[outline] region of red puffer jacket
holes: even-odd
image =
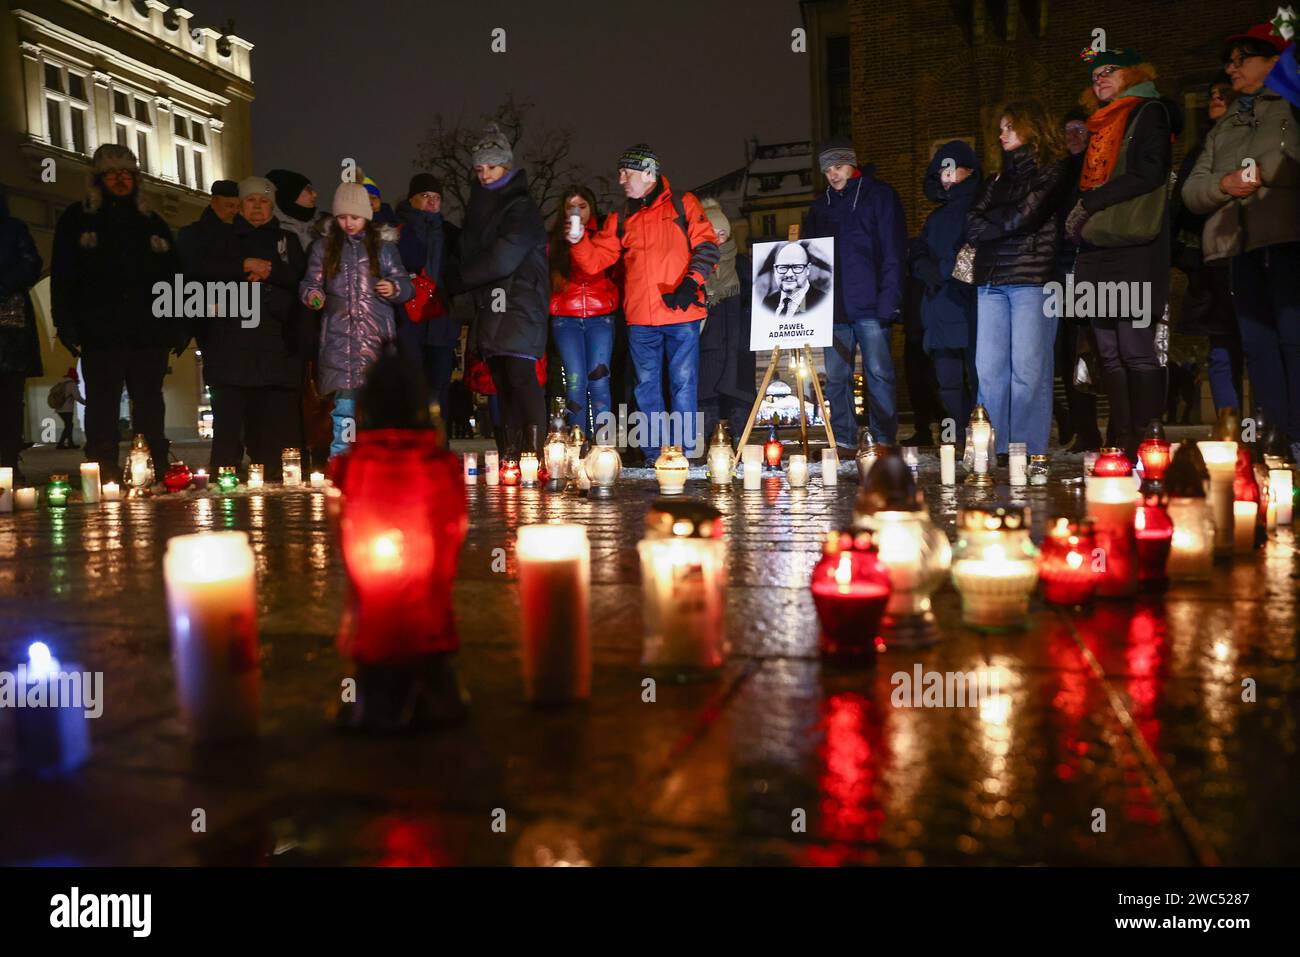
[[[610,278],[608,270],[603,269],[596,272],[586,272],[570,257],[570,277],[562,290],[552,294],[550,301],[550,315],[555,316],[568,316],[585,318],[612,314],[618,307],[620,299],[618,286]],[[589,236],[596,232],[598,225],[593,216],[585,227]]]

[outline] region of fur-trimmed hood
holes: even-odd
[[[378,226],[380,241],[386,244],[395,244],[398,240],[400,230],[398,226],[382,224]],[[321,237],[328,237],[333,229],[337,228],[335,217],[329,216],[323,221],[323,225],[320,229]]]
[[[93,172],[87,176],[87,196],[83,203],[85,210],[89,213],[96,213],[102,208],[104,200],[104,190],[100,178],[101,174]],[[137,171],[135,186],[133,193],[136,208],[140,214],[147,217],[154,211],[141,188],[140,175]]]

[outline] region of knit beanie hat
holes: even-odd
[[[218,180],[213,182],[211,189],[211,196],[216,197],[235,198],[239,198],[239,186],[235,181],[229,180]]]
[[[267,172],[266,178],[274,184],[276,203],[282,209],[287,209],[290,204],[296,204],[298,198],[304,189],[311,184],[310,179],[303,174],[290,170],[277,168]]]
[[[365,189],[368,194],[378,199],[382,199],[380,190],[376,182],[371,177],[367,176],[361,181]]]
[[[273,202],[275,197],[275,186],[269,179],[257,176],[249,176],[240,181],[238,185],[238,195],[241,200],[252,195],[264,195]]]
[[[472,148],[472,166],[498,166],[509,167],[513,165],[512,147],[508,139],[496,123],[489,123]]]
[[[1080,52],[1080,58],[1083,62],[1090,75],[1098,67],[1110,65],[1121,67],[1135,66],[1143,62],[1143,57],[1136,51],[1117,49],[1112,49],[1097,51],[1089,47]]]
[[[442,188],[440,180],[436,175],[429,173],[417,173],[410,181],[407,192],[407,198],[426,192],[442,194]]]
[[[353,183],[343,182],[337,187],[333,198],[332,211],[334,216],[352,215],[360,217],[368,221],[372,219],[373,213],[366,188],[360,183]]]
[[[824,173],[833,166],[842,165],[858,166],[858,162],[851,139],[846,136],[837,136],[829,139],[822,143],[818,151],[818,160],[820,171]]]
[[[627,148],[619,159],[618,168],[635,170],[648,172],[657,176],[660,169],[660,161],[652,147],[644,143],[638,143]]]
[[[127,170],[138,174],[139,168],[136,157],[132,151],[125,147],[112,143],[107,143],[98,147],[93,155],[92,162],[93,171],[96,176],[101,176],[105,173],[117,170]]]
[[[732,231],[730,221],[716,199],[706,197],[701,204],[703,211],[717,234],[724,230],[730,235]]]

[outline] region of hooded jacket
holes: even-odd
[[[1267,88],[1256,94],[1251,110],[1244,112],[1234,109],[1217,122],[1206,138],[1205,146],[1183,188],[1183,200],[1193,213],[1208,214],[1202,238],[1202,253],[1206,263],[1276,244],[1300,241],[1300,125],[1287,101]],[[1254,158],[1261,178],[1261,187],[1242,199],[1230,196],[1219,187],[1222,176],[1240,169],[1245,158]]]
[[[546,351],[549,280],[546,257],[546,233],[539,208],[529,192],[526,171],[519,169],[509,172],[510,180],[495,190],[473,183],[460,240],[460,284],[469,291],[475,307],[473,335],[474,350],[486,359],[499,354],[540,358]]]
[[[339,227],[332,217],[326,224],[325,235],[312,246],[305,275],[298,287],[299,301],[307,305],[313,294],[321,294],[325,300],[321,319],[318,363],[318,390],[323,394],[345,389],[356,390],[362,385],[366,371],[380,353],[382,344],[395,338],[394,307],[412,296],[411,282],[396,250],[397,231],[390,227],[380,227],[379,277],[372,276],[363,235],[344,237],[338,270],[327,280],[324,274],[325,247],[330,233]],[[379,278],[389,279],[398,286],[397,296],[391,301],[380,297],[374,289]]]
[[[308,251],[313,243],[323,235],[327,224],[333,218],[327,213],[322,211],[318,212],[309,220],[301,220],[283,211],[276,205],[273,209],[273,214],[283,229],[293,234],[298,240],[304,253]]]
[[[808,211],[803,232],[805,238],[834,237],[834,274],[835,323],[846,323],[864,320],[891,322],[900,314],[903,301],[904,269],[907,242],[905,213],[897,190],[874,176],[874,166],[868,164],[839,191],[828,187],[823,198],[814,202]]]
[[[1057,218],[1069,190],[1065,175],[1066,165],[1062,159],[1043,166],[1038,165],[1030,146],[1026,145],[1002,154],[1003,169],[999,175],[985,180],[966,217],[966,241],[975,245],[975,285],[1043,285],[1052,279],[1061,237]]]
[[[455,247],[460,230],[445,221],[441,213],[433,213],[413,208],[406,199],[397,205],[395,212],[400,224],[398,250],[404,267],[412,276],[424,271],[436,284],[435,294],[442,308],[441,314],[422,323],[411,323],[404,309],[397,309],[398,336],[406,345],[446,348],[459,342],[461,323],[451,315],[451,304],[444,287],[443,264]]]
[[[42,374],[39,340],[34,312],[29,290],[40,280],[42,261],[26,223],[10,215],[5,191],[0,187],[0,308],[17,297],[20,303],[24,319],[21,328],[0,327],[0,374],[36,377]]]
[[[182,348],[190,341],[190,329],[182,318],[155,317],[153,313],[155,283],[173,284],[181,266],[170,229],[162,218],[148,209],[137,187],[129,197],[117,197],[100,187],[97,179],[85,201],[71,205],[60,218],[55,231],[51,272],[51,305],[53,320],[61,339],[86,351],[126,348]]]
[[[608,270],[591,273],[581,268],[571,257],[569,275],[560,291],[551,293],[549,311],[552,316],[560,316],[585,318],[610,315],[619,307],[619,291]],[[585,226],[588,237],[597,231],[597,223],[593,215]]]
[[[613,267],[623,256],[624,276],[623,303],[628,325],[664,326],[699,320],[707,316],[703,286],[719,259],[716,235],[698,199],[688,191],[680,196],[685,220],[685,231],[679,223],[669,179],[659,175],[654,188],[640,200],[629,200],[622,213],[609,213],[600,231],[590,231],[570,249],[574,266],[591,275]],[[666,305],[662,297],[675,291],[688,274],[699,284],[695,303],[683,311]],[[622,238],[617,234],[621,216],[623,224]]]
[[[958,253],[964,242],[966,216],[980,188],[981,165],[973,149],[963,141],[955,140],[941,146],[930,162],[923,184],[926,197],[939,205],[927,218],[920,233],[910,246],[909,263],[912,276],[922,282],[925,288],[920,310],[923,329],[923,347],[926,351],[973,348],[975,343],[976,297],[974,286],[952,278]],[[975,171],[964,180],[944,190],[941,177],[945,160],[951,160],[958,166]]]
[[[307,260],[296,237],[273,218],[261,226],[254,226],[238,214],[232,224],[213,238],[195,258],[186,260],[186,277],[205,282],[245,282],[244,260],[253,257],[271,262],[269,278],[256,284],[259,310],[255,326],[249,318],[212,316],[201,321],[197,337],[202,348],[205,382],[215,386],[292,389],[300,387],[309,342],[303,312],[296,295]]]

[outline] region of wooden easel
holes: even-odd
[[[800,437],[803,455],[808,456],[808,433],[804,402],[805,374],[810,373],[827,440],[830,448],[836,448],[836,444],[830,425],[830,413],[817,376],[811,346],[805,343],[793,350],[800,357],[796,364],[796,375],[798,384]],[[776,346],[771,352],[771,356],[755,401],[752,407],[739,442],[733,453],[733,468],[751,433],[758,411],[778,365],[783,349]],[[788,233],[788,241],[793,242],[799,240],[800,226],[791,224]]]

